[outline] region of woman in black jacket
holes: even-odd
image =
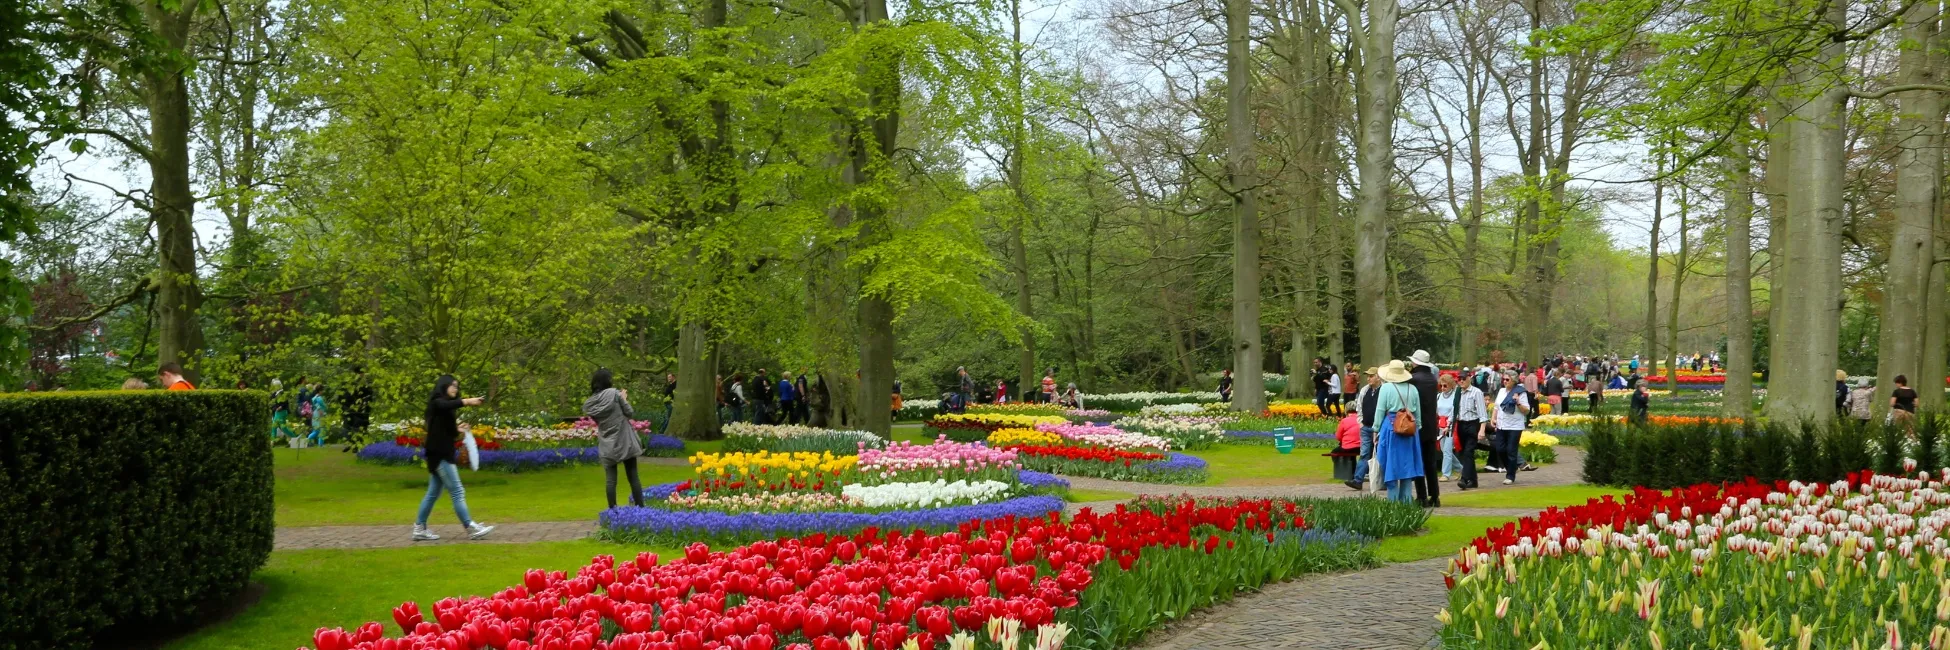
[[[472,520],[465,502],[464,492],[457,469],[455,446],[460,437],[456,413],[462,406],[477,406],[483,402],[482,398],[461,398],[457,379],[451,375],[442,375],[437,380],[424,414],[425,434],[423,448],[430,474],[428,489],[420,505],[412,535],[413,541],[427,541],[440,539],[427,528],[427,520],[441,491],[447,491],[457,516],[471,539],[481,539],[495,528]]]

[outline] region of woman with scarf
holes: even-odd
[[[1530,394],[1524,385],[1519,383],[1516,376],[1507,374],[1503,376],[1503,386],[1495,399],[1496,409],[1493,415],[1495,431],[1495,436],[1492,442],[1501,457],[1502,469],[1506,474],[1505,485],[1512,484],[1523,462],[1519,449],[1521,436],[1527,425],[1527,418],[1532,409]]]
[[[1417,433],[1421,427],[1435,424],[1424,420],[1419,392],[1409,382],[1412,374],[1399,359],[1380,368],[1378,373],[1383,383],[1378,390],[1375,421],[1377,429],[1375,440],[1382,479],[1386,485],[1389,499],[1401,503],[1414,503],[1414,485],[1424,472],[1421,443]],[[1416,430],[1398,430],[1398,425],[1415,422]]]
[[[472,520],[465,501],[464,490],[459,477],[455,448],[460,436],[456,414],[460,407],[481,405],[484,400],[478,397],[461,398],[457,379],[451,375],[442,375],[437,380],[424,413],[425,433],[423,451],[430,475],[428,489],[420,505],[412,535],[412,541],[430,541],[440,539],[426,525],[434,505],[443,489],[448,493],[456,515],[471,539],[479,539],[490,533],[495,527]]]
[[[582,406],[583,415],[597,422],[599,456],[604,470],[607,501],[609,508],[616,508],[617,464],[623,465],[631,491],[627,502],[634,506],[643,506],[642,488],[636,459],[643,454],[641,443],[631,421],[634,415],[626,390],[613,387],[613,374],[608,368],[599,368],[593,375],[591,381],[591,393]]]

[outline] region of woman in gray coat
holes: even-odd
[[[627,391],[613,387],[612,371],[600,367],[591,378],[591,394],[582,405],[583,414],[597,422],[598,438],[598,452],[604,468],[607,500],[609,508],[616,508],[617,467],[619,463],[623,466],[630,487],[629,504],[637,506],[643,505],[642,487],[637,466],[637,459],[642,453],[642,447],[637,434],[632,425],[633,411],[627,400]]]

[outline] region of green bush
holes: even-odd
[[[199,614],[202,605],[237,594],[268,557],[274,540],[273,472],[266,393],[252,391],[116,392],[0,394],[0,531],[0,560],[6,567],[0,594],[0,648],[86,647],[99,634],[120,635],[146,626],[182,624]]]
[[[1813,422],[1754,424],[1705,423],[1674,425],[1630,425],[1602,420],[1594,423],[1588,435],[1583,477],[1587,483],[1625,487],[1638,486],[1661,489],[1705,483],[1740,481],[1750,476],[1763,481],[1790,480],[1831,483],[1863,468],[1892,473],[1906,457],[1921,461],[1936,456],[1941,419],[1922,415],[1916,420],[1916,434],[1911,442],[1900,426],[1865,425],[1844,421],[1828,423]]]

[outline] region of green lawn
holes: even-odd
[[[1377,555],[1381,560],[1389,562],[1409,562],[1451,555],[1490,528],[1497,527],[1514,520],[1513,518],[1464,516],[1438,516],[1429,517],[1426,530],[1420,535],[1393,537],[1382,540],[1377,547]]]
[[[1135,497],[1134,494],[1116,491],[1092,490],[1077,490],[1073,489],[1065,497],[1066,501],[1077,503],[1100,501],[1127,501]]]
[[[1567,486],[1547,486],[1491,489],[1448,493],[1443,496],[1443,505],[1455,507],[1490,508],[1532,508],[1541,509],[1553,506],[1583,505],[1590,499],[1607,495],[1628,495],[1629,490],[1580,484]]]
[[[1271,446],[1233,445],[1220,445],[1211,449],[1188,453],[1208,461],[1210,476],[1206,485],[1255,486],[1323,483],[1333,482],[1331,460],[1323,455],[1325,449],[1296,449],[1290,454],[1280,454]]]
[[[355,462],[353,455],[329,448],[275,450],[276,483],[275,490],[277,526],[411,524],[429,479],[425,466],[386,466]],[[588,465],[514,474],[490,470],[461,472],[470,511],[475,518],[492,523],[579,520],[591,519],[606,506],[603,471],[600,466]],[[641,465],[641,479],[646,485],[688,479],[692,474],[687,466]],[[453,524],[452,507],[443,496],[429,520]],[[619,500],[624,500],[628,487],[619,488]]]
[[[418,601],[422,612],[431,617],[432,603],[440,598],[490,594],[522,582],[522,572],[532,567],[572,573],[598,554],[612,554],[623,560],[647,549],[669,558],[681,551],[628,546],[586,540],[524,544],[467,544],[389,549],[285,551],[273,553],[268,565],[252,576],[267,588],[260,601],[229,621],[207,628],[166,646],[173,650],[250,649],[308,647],[315,627],[344,627],[349,630],[371,619],[384,623],[391,637],[400,633],[391,619],[391,609],[406,600]]]

